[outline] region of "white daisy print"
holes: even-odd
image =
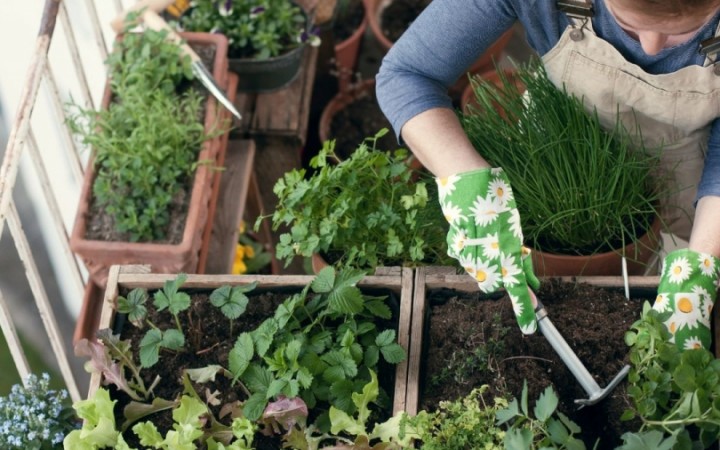
[[[699,295],[701,300],[701,306],[700,306],[702,318],[701,322],[709,326],[711,316],[713,307],[714,301],[711,295],[707,290],[703,288],[698,286],[692,290]]]
[[[449,250],[453,252],[455,255],[459,255],[465,247],[467,239],[468,239],[465,231],[460,229],[454,234],[452,238],[452,242]]]
[[[512,286],[518,283],[519,281],[516,276],[520,274],[521,270],[518,264],[516,264],[516,259],[510,254],[505,254],[503,253],[501,257],[501,272],[503,283],[508,286]]]
[[[667,269],[667,275],[670,282],[678,284],[683,282],[687,280],[691,273],[690,266],[688,261],[686,257],[679,257],[670,263]]]
[[[520,327],[522,334],[527,335],[533,334],[535,333],[537,329],[537,325],[536,321],[533,320],[531,323]]]
[[[481,291],[486,292],[493,292],[495,291],[500,277],[497,266],[490,264],[486,261],[478,259],[475,266],[475,278]]]
[[[436,183],[438,187],[438,193],[441,200],[454,191],[456,186],[456,183],[460,176],[453,175],[446,177],[440,177],[436,178]]]
[[[476,269],[475,268],[475,260],[474,256],[470,254],[464,255],[457,255],[457,259],[459,263],[468,274],[474,278],[475,278]]]
[[[702,317],[702,311],[700,307],[700,296],[694,293],[678,293],[674,295],[675,310],[674,319],[677,330],[687,327],[691,329],[697,327]]]
[[[492,180],[489,187],[490,189],[490,195],[500,203],[504,208],[512,198],[512,191],[508,183],[507,183],[501,178],[497,178]]]
[[[652,307],[655,310],[659,312],[663,312],[668,310],[670,305],[669,304],[669,298],[667,294],[662,293],[658,294]]]
[[[478,197],[473,204],[470,210],[474,217],[476,225],[482,226],[486,226],[492,223],[497,219],[500,212],[502,212],[502,206],[495,200],[489,196],[486,198]]]
[[[703,345],[699,338],[698,338],[694,336],[689,336],[685,341],[683,345],[684,349],[686,350],[699,349],[703,348]]]
[[[710,255],[705,253],[701,253],[698,258],[699,269],[703,275],[708,276],[715,276],[716,269],[715,264],[714,258]]]
[[[513,295],[509,295],[513,309],[514,313],[517,317],[521,316],[524,311],[524,306],[519,300],[519,298]]]
[[[442,205],[443,214],[447,222],[451,225],[455,225],[459,223],[467,220],[467,218],[462,215],[462,210],[459,206],[455,205],[451,202],[446,203]]]
[[[500,245],[498,235],[497,233],[488,236],[484,238],[477,239],[478,243],[482,249],[483,256],[488,259],[497,259],[500,255]]]
[[[515,238],[516,237],[522,241],[523,237],[520,220],[520,216],[518,210],[514,208],[510,210],[510,214],[508,220],[509,228]]]

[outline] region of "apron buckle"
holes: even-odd
[[[572,25],[573,29],[570,33],[570,38],[575,41],[579,41],[583,39],[583,30],[589,20],[593,17],[594,13],[593,4],[582,0],[558,0],[557,5],[558,9],[563,12],[572,19]],[[576,26],[576,22],[581,22],[579,27]]]
[[[710,59],[720,51],[720,36],[711,38],[707,39],[700,42],[698,52],[706,58],[706,62],[712,60],[712,64],[716,75],[720,75],[720,65],[718,65],[719,61],[716,55],[714,59]]]

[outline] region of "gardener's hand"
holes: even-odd
[[[510,184],[504,172],[499,168],[477,170],[437,179],[440,201],[444,215],[450,226],[447,238],[449,256],[457,259],[466,272],[475,278],[482,292],[494,292],[504,286],[512,301],[515,314],[521,330],[524,334],[533,334],[537,328],[530,288],[538,289],[539,282],[533,271],[529,250],[522,245],[523,237],[518,213]]]
[[[669,253],[664,260],[657,296],[653,306],[655,310],[670,313],[668,318],[664,323],[672,335],[672,339],[680,350],[701,348],[709,349],[711,344],[710,319],[720,276],[720,260],[710,254],[700,253],[687,249],[680,249]]]

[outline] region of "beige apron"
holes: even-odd
[[[613,129],[618,118],[629,132],[641,130],[643,142],[647,149],[661,152],[661,169],[667,178],[660,175],[659,179],[667,183],[664,187],[668,193],[662,204],[662,215],[668,231],[685,240],[689,240],[694,216],[694,202],[703,168],[711,122],[720,115],[720,77],[714,73],[712,65],[686,67],[672,74],[650,75],[636,65],[628,62],[613,46],[595,35],[589,20],[581,34],[571,26],[565,30],[557,44],[542,58],[549,77],[557,87],[564,84],[568,92],[583,98],[589,108],[596,107],[601,122],[606,129]],[[582,36],[578,41],[570,37],[574,29],[573,37]]]

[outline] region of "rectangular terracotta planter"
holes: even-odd
[[[177,275],[152,273],[148,265],[111,266],[103,301],[101,317],[97,328],[87,334],[94,335],[96,329],[112,328],[115,322],[117,297],[122,289],[144,288],[149,289],[161,289],[165,281],[174,279]],[[399,318],[397,334],[398,342],[409,355],[410,321],[410,314],[412,299],[413,270],[408,268],[386,268],[375,275],[367,276],[358,283],[359,289],[371,289],[374,295],[393,295],[399,300]],[[234,286],[257,282],[256,292],[279,290],[294,290],[299,291],[315,278],[310,275],[209,275],[189,274],[181,289],[205,289],[210,290],[225,285]],[[393,414],[405,409],[405,398],[408,363],[408,358],[396,366],[393,408]],[[87,397],[91,397],[101,384],[101,374],[92,374]]]
[[[138,243],[130,242],[90,240],[86,238],[87,221],[92,199],[92,187],[96,174],[93,165],[95,159],[91,156],[84,177],[80,199],[70,240],[70,247],[84,262],[90,274],[92,281],[101,287],[105,287],[109,266],[116,264],[150,264],[156,272],[176,273],[181,272],[193,273],[197,271],[202,245],[207,245],[210,233],[206,233],[206,229],[211,228],[213,216],[211,212],[219,191],[219,179],[216,170],[207,164],[200,164],[195,172],[187,218],[182,239],[178,244],[161,244],[148,242]],[[215,48],[214,60],[211,69],[214,77],[221,87],[225,88],[228,84],[227,39],[222,35],[206,33],[181,33],[182,37],[195,49],[210,46]],[[215,165],[224,160],[227,144],[228,131],[205,142],[198,156],[198,161],[213,161]],[[218,103],[214,97],[208,95],[206,114],[204,122],[206,132],[216,129],[220,117],[229,117],[229,113],[223,109],[218,111]],[[103,109],[107,108],[111,100],[110,86],[106,86],[102,104]],[[236,89],[228,89],[228,95],[234,97]],[[236,77],[232,83],[238,83]]]

